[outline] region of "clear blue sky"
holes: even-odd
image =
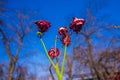
[[[57,31],[58,27],[63,26],[67,26],[68,28],[70,21],[71,21],[73,16],[79,17],[86,18],[85,16],[87,8],[89,9],[88,1],[92,1],[92,0],[8,0],[8,4],[7,2],[6,7],[10,8],[12,10],[16,9],[31,10],[35,10],[39,12],[37,13],[39,14],[35,15],[34,20],[37,20],[42,19],[50,21],[52,26],[51,26],[50,30],[46,33],[45,34],[44,38],[45,42],[48,46],[47,48],[49,49],[54,46],[54,39],[57,33]],[[95,11],[94,5],[90,7],[93,12],[94,16],[96,16],[98,18],[103,17],[104,14],[106,18],[106,23],[114,24],[119,25],[120,25],[120,4],[120,0],[101,0],[99,3],[99,0],[93,0],[93,2],[93,3],[95,2],[97,3],[98,11]],[[29,44],[27,47],[28,51],[29,51],[28,47],[31,46],[30,49],[33,49],[37,51],[37,53],[44,53],[43,49],[40,42],[39,41],[34,32],[33,33],[35,34],[31,34],[36,37],[29,38],[34,40],[36,41],[32,44]],[[1,45],[0,48],[1,52],[0,53],[0,62],[7,59],[7,58],[5,54],[5,50],[3,46]],[[48,59],[43,55],[38,56],[42,59]],[[37,57],[31,59],[38,61],[39,59],[40,58],[34,59]],[[61,46],[62,45],[58,46],[60,48]],[[30,16],[33,17],[34,15]],[[35,27],[36,29],[38,28],[36,27]],[[23,49],[24,51],[26,50],[24,49]],[[103,1],[105,2],[102,2]],[[48,37],[45,37],[46,36]],[[1,44],[1,41],[0,43]]]

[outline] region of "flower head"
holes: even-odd
[[[48,51],[48,55],[52,58],[56,58],[55,57],[59,56],[60,52],[59,52],[58,48],[52,48]]]
[[[68,46],[69,45],[71,41],[70,36],[65,36],[67,37],[63,37],[61,40],[63,44],[63,45]]]
[[[63,37],[66,37],[68,33],[68,29],[65,27],[60,27],[58,30],[59,34]]]
[[[50,26],[50,22],[44,20],[40,20],[34,23],[38,26],[38,31],[42,33],[46,31],[47,31]]]
[[[85,20],[81,18],[78,18],[74,17],[72,22],[70,24],[70,29],[74,29],[72,30],[76,32],[76,33],[80,32],[80,31],[82,28],[82,26],[85,22]]]

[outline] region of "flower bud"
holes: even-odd
[[[85,20],[81,18],[78,18],[74,17],[72,22],[70,24],[70,29],[71,29],[77,33],[81,31],[82,27],[82,26],[85,22]]]
[[[38,32],[41,32],[42,33],[47,31],[50,26],[50,22],[44,20],[40,20],[34,23],[38,26]]]
[[[53,48],[48,51],[48,55],[52,58],[54,58],[58,56],[59,56],[60,52],[59,52],[58,48]]]

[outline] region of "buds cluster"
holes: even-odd
[[[59,35],[60,33],[61,38],[62,39],[60,39],[63,45],[68,46],[70,45],[71,41],[71,40],[68,29],[67,27],[60,27],[58,30]],[[82,27],[82,26],[85,22],[85,20],[81,18],[74,17],[71,23],[70,24],[70,29],[71,29],[75,32],[77,33],[81,31]],[[49,22],[45,20],[40,20],[34,23],[38,26],[38,31],[39,33],[43,33],[47,31],[48,30],[50,26],[50,22]],[[59,51],[58,48],[53,48],[49,50],[48,53],[51,58],[57,57],[59,55]]]
[[[62,36],[61,40],[63,44],[63,45],[68,46],[69,45],[71,41],[70,37],[68,33],[68,29],[66,27],[62,27],[58,29],[59,34]]]

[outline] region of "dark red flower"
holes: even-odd
[[[63,37],[62,40],[63,45],[68,46],[69,45],[71,41],[70,36],[65,36],[67,37]]]
[[[38,31],[42,33],[46,31],[47,31],[50,26],[50,22],[44,20],[40,20],[34,23],[38,26]]]
[[[66,27],[62,27],[58,29],[59,34],[63,37],[66,37],[68,33],[68,29]]]
[[[53,48],[48,51],[48,55],[52,58],[54,58],[58,56],[59,56],[60,52],[59,52],[58,48]]]
[[[85,20],[81,18],[78,18],[74,17],[72,22],[70,24],[70,29],[73,29],[76,33],[80,32],[80,31],[82,28],[82,26],[85,22]]]

